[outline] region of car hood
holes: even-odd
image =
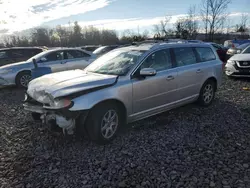
[[[118,76],[110,75],[104,75],[100,74],[88,73],[82,70],[73,70],[71,71],[67,71],[56,73],[46,75],[36,79],[32,80],[29,84],[27,92],[29,96],[38,101],[42,103],[48,103],[47,99],[45,100],[43,96],[48,95],[51,97],[55,98],[59,97],[68,96],[72,94],[84,91],[114,84],[116,81]]]
[[[21,68],[25,68],[28,67],[33,66],[33,64],[29,62],[24,61],[22,62],[14,63],[6,65],[0,67],[0,69],[12,69],[19,68],[17,69]]]
[[[230,58],[230,60],[237,61],[250,61],[250,54],[238,54],[234,55],[234,56]]]

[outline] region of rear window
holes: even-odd
[[[195,48],[199,56],[200,62],[204,62],[214,60],[216,59],[216,57],[214,53],[211,48],[207,47],[198,47],[196,48]]]

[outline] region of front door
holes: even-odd
[[[163,50],[157,51],[153,53],[149,56],[146,59],[139,68],[137,72],[144,68],[154,68],[157,72],[156,76],[151,76],[144,78],[133,78],[132,82],[133,86],[133,114],[137,115],[147,113],[151,113],[149,112],[155,111],[176,100],[176,90],[177,86],[176,82],[177,70],[173,68],[169,49],[165,49]]]
[[[64,53],[63,51],[54,51],[56,52],[52,52],[45,56],[46,61],[43,61],[39,62],[38,66],[43,67],[47,67],[51,68],[51,71],[54,72],[58,72],[67,70],[67,68],[64,63],[64,58],[65,60]]]

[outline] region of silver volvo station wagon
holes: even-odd
[[[73,134],[75,130],[90,138],[90,139],[99,143],[106,143],[112,140],[117,134],[120,128],[128,123],[135,121],[190,103],[197,101],[203,106],[207,106],[211,104],[215,96],[215,92],[221,83],[222,77],[222,63],[213,47],[208,44],[196,43],[198,44],[187,44],[155,43],[153,44],[143,44],[116,49],[97,59],[84,70],[75,70],[45,75],[30,82],[25,97],[24,104],[24,109],[30,111],[35,120],[41,119],[46,123],[55,122],[58,126],[62,128],[64,133]]]

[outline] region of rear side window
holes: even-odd
[[[179,48],[174,48],[173,50],[175,57],[176,63],[178,67],[189,65],[191,65],[197,63],[195,54],[192,48],[186,47],[183,47]]]
[[[9,57],[8,56],[7,51],[0,51],[0,59],[4,59]]]
[[[199,47],[195,48],[199,56],[199,58],[200,62],[204,62],[214,60],[216,59],[216,57],[214,53],[211,48],[207,47]]]
[[[13,49],[12,51],[11,49],[11,54],[12,58],[21,58],[25,57],[24,52],[24,50],[20,49]]]
[[[82,58],[86,57],[90,57],[90,55],[84,52],[77,50],[68,50],[70,51],[66,51],[67,55],[67,58],[70,59]]]

